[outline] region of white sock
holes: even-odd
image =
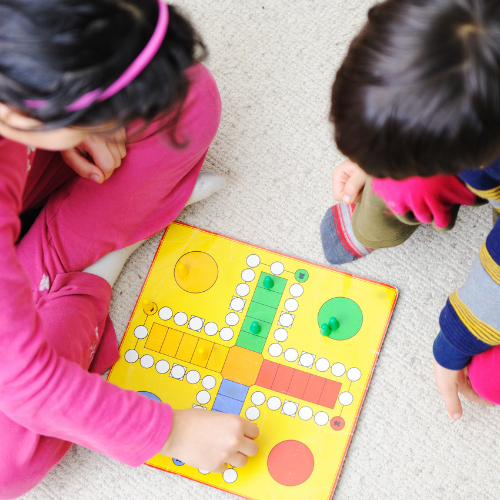
[[[226,183],[224,176],[213,172],[201,172],[199,175],[192,193],[185,206],[187,206],[207,198],[216,192],[225,187]]]
[[[124,265],[130,256],[139,246],[143,244],[145,240],[144,240],[119,250],[114,251],[106,255],[82,271],[97,275],[105,279],[113,287]]]

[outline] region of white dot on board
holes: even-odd
[[[176,379],[180,380],[183,378],[185,371],[183,367],[178,365],[176,366],[174,366],[171,371],[171,376]]]
[[[206,323],[205,326],[204,330],[207,335],[212,336],[216,334],[218,330],[218,326],[217,324],[213,322],[208,322],[210,323]]]
[[[260,260],[259,256],[255,254],[252,254],[248,256],[246,262],[249,267],[256,267],[260,264]]]
[[[321,372],[324,372],[328,370],[330,365],[328,360],[325,358],[320,358],[316,361],[315,365],[317,370]]]
[[[232,339],[234,334],[232,329],[228,327],[225,327],[221,329],[220,334],[220,338],[225,341],[228,341]]]
[[[251,400],[254,405],[259,406],[264,403],[266,398],[264,393],[261,392],[261,391],[257,391],[253,393],[251,397]]]
[[[162,307],[159,311],[159,315],[160,319],[165,320],[165,321],[170,319],[172,316],[172,310],[168,307]]]
[[[176,313],[174,317],[174,321],[177,325],[181,326],[185,324],[186,324],[188,318],[186,313],[182,312],[178,312],[180,313]]]
[[[208,375],[209,376],[205,376],[202,381],[202,384],[205,389],[210,390],[214,388],[216,384],[216,380],[214,376]]]
[[[260,414],[260,412],[258,408],[254,407],[250,407],[246,410],[245,414],[246,418],[251,421],[253,421],[259,418]]]
[[[235,313],[231,312],[233,313],[228,313],[225,318],[226,323],[230,326],[235,326],[239,321],[239,316]]]
[[[250,287],[245,283],[240,283],[236,288],[236,292],[239,296],[244,297],[248,295],[250,291]]]
[[[226,483],[233,483],[237,480],[238,476],[237,471],[234,469],[228,468],[230,469],[226,469],[223,473],[223,478]]]
[[[285,309],[290,312],[294,312],[298,309],[299,305],[296,299],[287,299],[284,304]]]
[[[242,272],[241,276],[244,282],[250,282],[254,280],[255,276],[255,272],[251,269],[246,269]]]
[[[138,352],[134,349],[131,349],[126,352],[124,357],[126,361],[130,363],[134,363],[138,360],[139,356]]]
[[[269,398],[267,402],[267,405],[269,409],[273,411],[278,410],[281,406],[281,401],[278,397],[274,396],[270,398]]]
[[[141,358],[140,363],[143,368],[151,368],[154,364],[154,360],[153,356],[149,355],[143,355]]]
[[[139,326],[137,326],[134,330],[134,334],[138,339],[142,339],[146,338],[148,334],[148,330],[145,326],[141,325]]]
[[[279,275],[283,273],[284,269],[284,265],[280,262],[274,262],[270,267],[271,273],[273,273],[275,275]]]
[[[201,329],[203,325],[203,322],[201,318],[197,317],[192,317],[189,323],[189,327],[192,329],[197,331]]]
[[[280,344],[271,344],[269,347],[268,351],[271,356],[276,357],[280,356],[282,354],[283,350],[283,349]]]
[[[293,321],[293,317],[289,314],[285,313],[282,313],[280,317],[279,321],[282,326],[289,327],[291,326]]]
[[[275,330],[274,335],[275,340],[277,340],[278,342],[282,342],[288,339],[288,332],[284,329],[283,328],[279,328]]]
[[[305,406],[301,408],[300,408],[298,413],[299,417],[300,418],[305,421],[312,419],[313,411],[310,407]]]
[[[300,359],[300,364],[303,366],[308,367],[312,366],[313,360],[314,362],[314,357],[309,353],[302,353]]]
[[[186,376],[186,380],[191,384],[195,384],[199,382],[200,378],[201,378],[200,373],[195,370],[192,370],[188,372]]]
[[[331,368],[331,372],[334,376],[338,377],[342,376],[345,372],[345,366],[341,363],[334,363]]]
[[[297,406],[295,403],[288,401],[283,406],[283,413],[287,415],[292,416],[296,413]]]
[[[327,424],[329,420],[329,417],[327,413],[322,411],[319,412],[315,414],[314,420],[316,424],[322,426]]]
[[[164,360],[159,360],[156,364],[156,369],[158,373],[163,374],[167,373],[169,371],[170,367],[168,361]]]
[[[198,469],[198,472],[204,475],[206,475],[210,473],[211,472],[203,469]]]
[[[286,350],[284,356],[287,362],[294,362],[296,361],[298,357],[298,353],[296,349],[290,348]]]
[[[199,391],[196,397],[197,402],[202,405],[206,404],[210,401],[211,397],[209,392],[205,391]]]
[[[244,303],[243,299],[239,298],[233,298],[231,302],[231,309],[238,311],[241,311],[244,307]]]
[[[344,392],[340,394],[338,399],[341,405],[345,406],[349,406],[353,401],[353,397],[351,393],[349,392]]]
[[[358,368],[352,367],[354,368],[350,368],[347,372],[347,377],[350,381],[354,382],[358,381],[361,377],[361,372]]]
[[[296,283],[291,286],[289,290],[290,294],[294,297],[300,297],[303,293],[304,290],[301,284]]]

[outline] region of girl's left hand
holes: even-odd
[[[111,176],[115,169],[121,165],[121,160],[126,156],[126,131],[123,127],[115,132],[105,136],[97,134],[91,134],[81,143],[75,147],[61,152],[63,160],[79,175],[84,178],[90,179],[99,184],[106,180]]]
[[[446,407],[449,414],[452,419],[457,420],[461,418],[462,414],[462,408],[460,400],[458,396],[459,393],[468,400],[486,406],[495,406],[495,405],[479,396],[474,390],[469,379],[467,371],[467,367],[461,370],[451,370],[443,367],[434,360],[434,373],[437,386],[445,402]]]

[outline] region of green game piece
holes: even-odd
[[[329,328],[333,331],[337,330],[339,327],[340,326],[338,321],[337,318],[333,317],[332,316],[329,320],[328,324]]]
[[[273,280],[270,276],[267,276],[264,278],[263,285],[266,289],[272,289],[274,285],[274,281]]]
[[[256,335],[261,332],[261,327],[259,323],[257,321],[253,321],[250,326],[250,332]]]
[[[322,336],[329,336],[331,332],[330,328],[329,328],[328,324],[324,323],[321,325],[321,329],[320,332]]]

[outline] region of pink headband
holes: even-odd
[[[125,87],[139,75],[154,57],[162,43],[166,33],[169,19],[167,4],[160,0],[158,0],[159,8],[159,15],[157,24],[153,34],[147,45],[122,75],[112,84],[106,90],[98,89],[88,92],[66,107],[67,111],[75,111],[83,109],[87,107],[96,101],[100,102],[109,98],[117,93]],[[45,100],[26,100],[25,104],[30,107],[37,109],[41,108],[48,102]]]

